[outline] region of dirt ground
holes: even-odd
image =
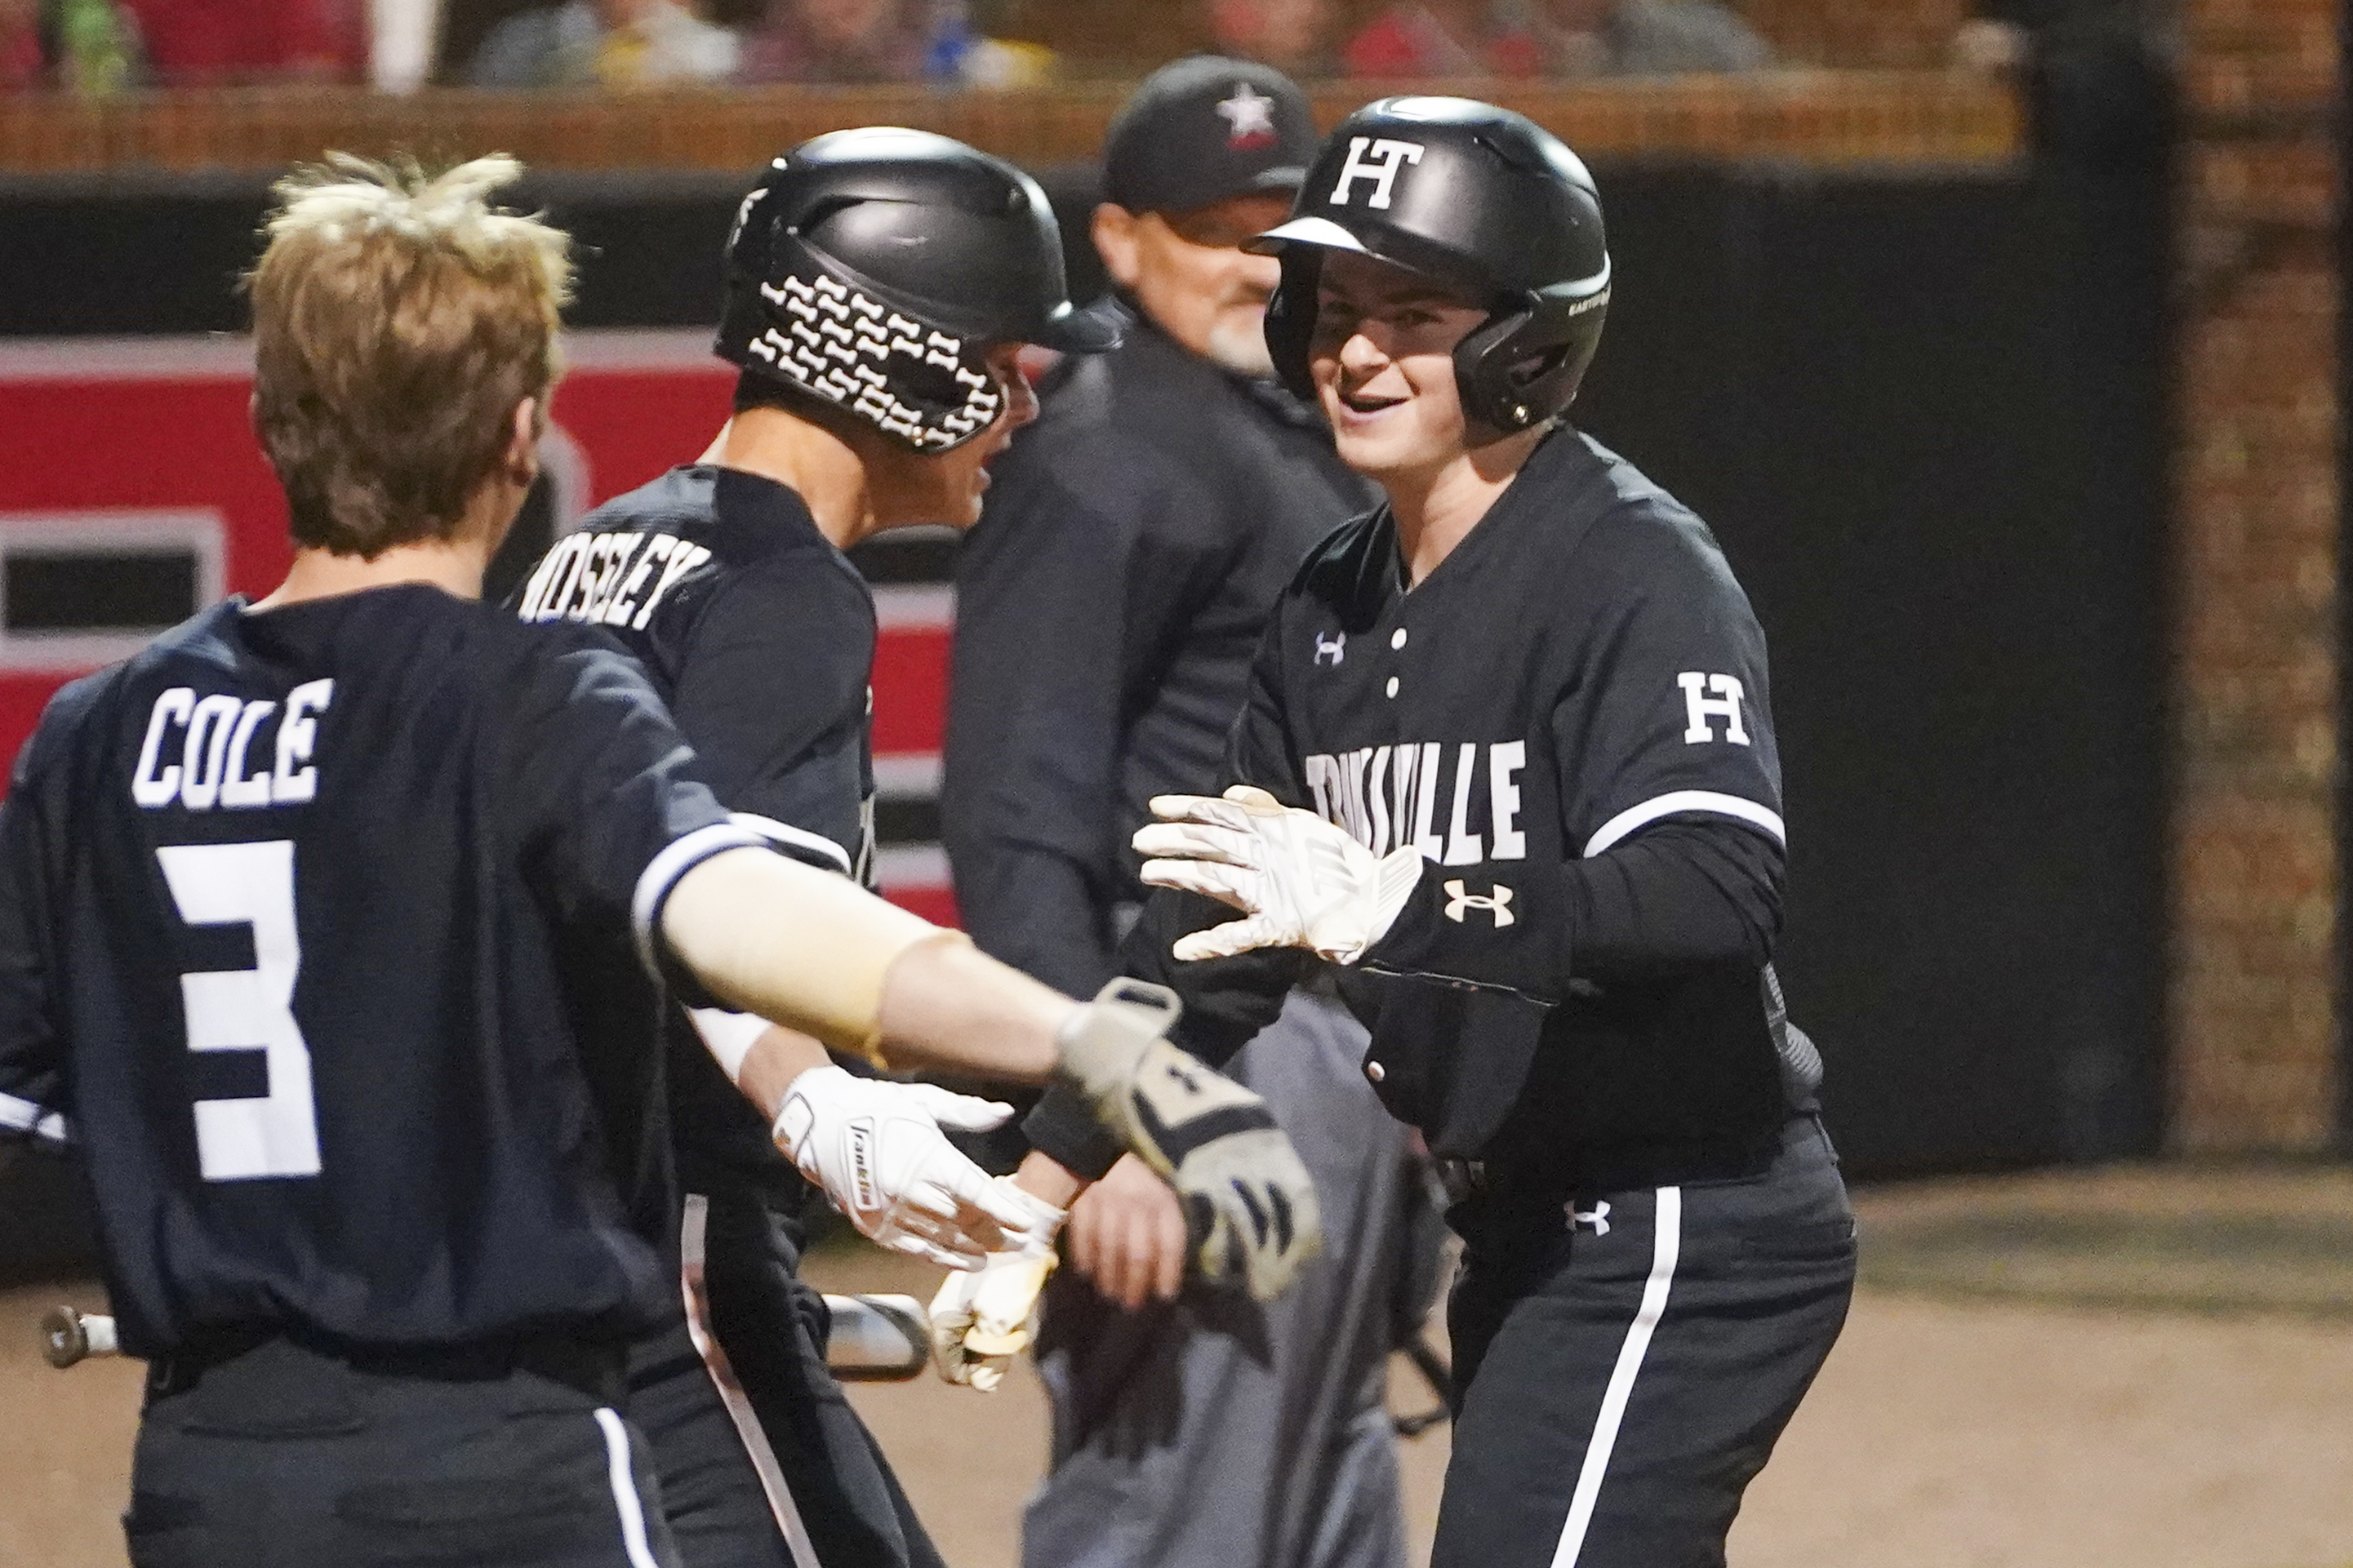
[[[2074,1177],[1910,1184],[1862,1194],[1867,1283],[1840,1347],[1751,1496],[1732,1539],[1735,1568],[2349,1568],[2353,1560],[2353,1249],[2336,1241],[2353,1235],[2353,1172],[2217,1173],[2168,1169]],[[55,1373],[38,1360],[34,1324],[58,1300],[101,1308],[94,1289],[48,1288],[0,1293],[0,1564],[18,1568],[115,1568],[138,1369],[117,1362]],[[1045,1418],[1039,1388],[1025,1368],[993,1397],[949,1388],[934,1379],[853,1392],[952,1562],[963,1568],[1010,1568],[1021,1501],[1043,1464]],[[811,1269],[828,1288],[928,1292],[931,1271],[864,1250],[826,1255]],[[1448,1447],[1443,1426],[1405,1447],[1408,1521],[1426,1552]],[[1402,1405],[1427,1403],[1411,1381],[1398,1381]]]

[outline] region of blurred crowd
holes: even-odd
[[[949,0],[0,0],[0,90],[43,89],[93,93],[145,86],[197,87],[290,81],[383,82],[369,58],[392,11],[406,10],[409,31],[438,39],[435,79],[489,88],[641,88],[702,83],[918,83],[990,88],[1021,87],[1079,72],[1045,44],[994,36],[1003,8]],[[1767,44],[1724,0],[1409,0],[1367,5],[1338,0],[1196,0],[1201,41],[1223,54],[1261,60],[1299,77],[1504,79],[1739,71],[1771,63]]]

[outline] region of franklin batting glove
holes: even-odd
[[[1256,786],[1234,785],[1221,798],[1187,795],[1155,796],[1150,806],[1162,822],[1138,829],[1132,843],[1146,858],[1141,875],[1145,883],[1202,894],[1239,909],[1249,918],[1184,936],[1171,949],[1179,961],[1220,957],[1264,947],[1303,947],[1341,964],[1355,963],[1393,924],[1423,874],[1424,858],[1409,845],[1377,858],[1345,830],[1305,810],[1286,806]]]
[[[774,1141],[807,1178],[817,1184],[860,1232],[881,1246],[957,1269],[979,1269],[990,1253],[1050,1247],[1061,1215],[1018,1191],[1011,1194],[948,1142],[941,1129],[986,1131],[1010,1117],[1010,1106],[949,1092],[934,1086],[862,1079],[830,1065],[805,1071],[792,1081],[774,1129]]]
[[[1207,1279],[1241,1279],[1255,1300],[1278,1296],[1322,1246],[1318,1201],[1310,1175],[1259,1096],[1163,1038],[1180,1013],[1176,996],[1164,987],[1121,979],[1111,983],[1063,1028],[1058,1040],[1063,1070],[1087,1094],[1099,1118],[1176,1191],[1186,1211],[1197,1267]]]
[[[1059,1261],[1050,1243],[1067,1213],[1015,1188],[1008,1178],[998,1178],[999,1184],[1018,1200],[1051,1216],[1044,1245],[990,1255],[978,1271],[951,1273],[933,1300],[928,1313],[935,1364],[944,1380],[994,1393],[1013,1360],[1034,1341],[1040,1293]]]

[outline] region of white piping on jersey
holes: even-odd
[[[44,1110],[38,1104],[0,1092],[0,1127],[31,1133],[35,1136],[61,1143],[71,1142],[69,1125],[62,1113]]]
[[[1630,808],[1609,820],[1589,840],[1583,852],[1586,858],[1599,854],[1651,823],[1669,816],[1695,812],[1731,816],[1760,828],[1786,846],[1787,838],[1783,818],[1770,809],[1743,798],[1710,791],[1674,791]]]
[[[649,973],[660,978],[661,970],[653,939],[653,924],[664,901],[679,879],[702,861],[733,847],[768,848],[767,843],[745,829],[731,825],[712,824],[674,839],[649,862],[638,879],[632,901],[632,923],[639,954]]]
[[[659,1568],[649,1541],[642,1505],[633,1475],[628,1431],[621,1417],[609,1407],[598,1407],[593,1412],[604,1436],[607,1458],[609,1481],[619,1519],[624,1544],[631,1568]]]
[[[1629,1399],[1651,1340],[1667,1304],[1680,1247],[1681,1194],[1679,1186],[1662,1186],[1654,1192],[1653,1260],[1638,1309],[1608,1383],[1552,1563],[1552,1568],[1576,1568]]]
[[[710,1329],[702,1288],[705,1277],[708,1196],[691,1193],[684,1197],[681,1228],[681,1294],[691,1339],[751,1461],[796,1568],[823,1568],[772,1447],[725,1355]]]
[[[730,812],[731,822],[759,834],[774,843],[813,852],[823,857],[829,865],[847,877],[852,873],[850,856],[839,845],[824,836],[756,814],[742,812]]]

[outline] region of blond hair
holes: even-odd
[[[517,404],[533,397],[540,416],[560,371],[559,313],[571,296],[570,238],[534,218],[492,209],[487,196],[520,176],[522,165],[508,155],[484,156],[432,176],[408,160],[380,163],[334,153],[323,165],[301,168],[274,186],[281,205],[266,221],[267,248],[247,280],[253,302],[256,362],[254,419],[261,444],[287,494],[296,542],[371,559],[395,545],[448,535],[507,449]]]

